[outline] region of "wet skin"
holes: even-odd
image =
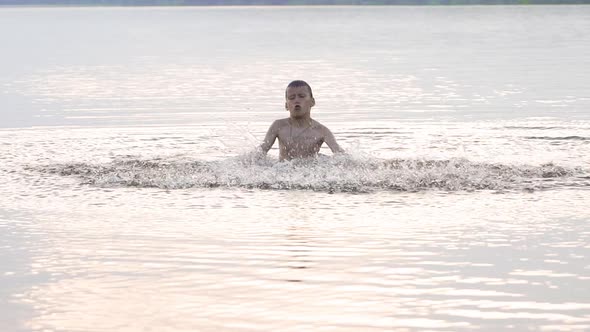
[[[268,130],[261,147],[263,153],[267,153],[278,137],[279,143],[279,160],[290,160],[296,158],[303,158],[316,157],[323,143],[327,144],[333,153],[345,152],[337,143],[333,135],[329,129],[320,123],[312,119],[310,115],[311,108],[315,105],[315,100],[311,96],[307,87],[303,86],[299,87],[287,87],[285,107],[290,114],[289,118],[286,118],[274,121]]]

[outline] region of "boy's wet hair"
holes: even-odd
[[[306,82],[302,80],[295,80],[288,84],[287,89],[291,87],[300,87],[304,86],[308,88],[310,95],[311,98],[313,98],[313,93],[311,88],[310,85]],[[287,99],[287,91],[285,91],[285,96]]]

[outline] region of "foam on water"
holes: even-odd
[[[295,189],[334,192],[369,192],[382,190],[395,191],[418,191],[427,190],[462,191],[485,190],[537,190],[568,186],[583,187],[590,186],[590,178],[583,168],[569,168],[551,164],[544,164],[539,166],[498,164],[473,162],[466,159],[432,160],[408,159],[381,159],[346,155],[280,162],[268,157],[258,157],[255,152],[217,161],[198,161],[167,158],[141,159],[130,157],[120,157],[109,163],[73,163],[42,166],[40,171],[68,176],[77,176],[86,184],[103,187],[151,187],[167,189],[223,187],[230,188],[252,188],[286,190]]]

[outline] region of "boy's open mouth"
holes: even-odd
[[[296,105],[295,108],[295,110],[300,110],[301,108],[301,106],[300,105]]]

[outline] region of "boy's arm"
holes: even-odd
[[[325,136],[324,140],[333,153],[343,153],[346,151],[340,147],[331,131],[326,127],[324,127],[325,133],[324,137]]]
[[[270,149],[273,145],[278,135],[279,127],[278,121],[274,121],[270,127],[269,128],[267,132],[263,142],[260,146],[260,148],[265,155]]]

